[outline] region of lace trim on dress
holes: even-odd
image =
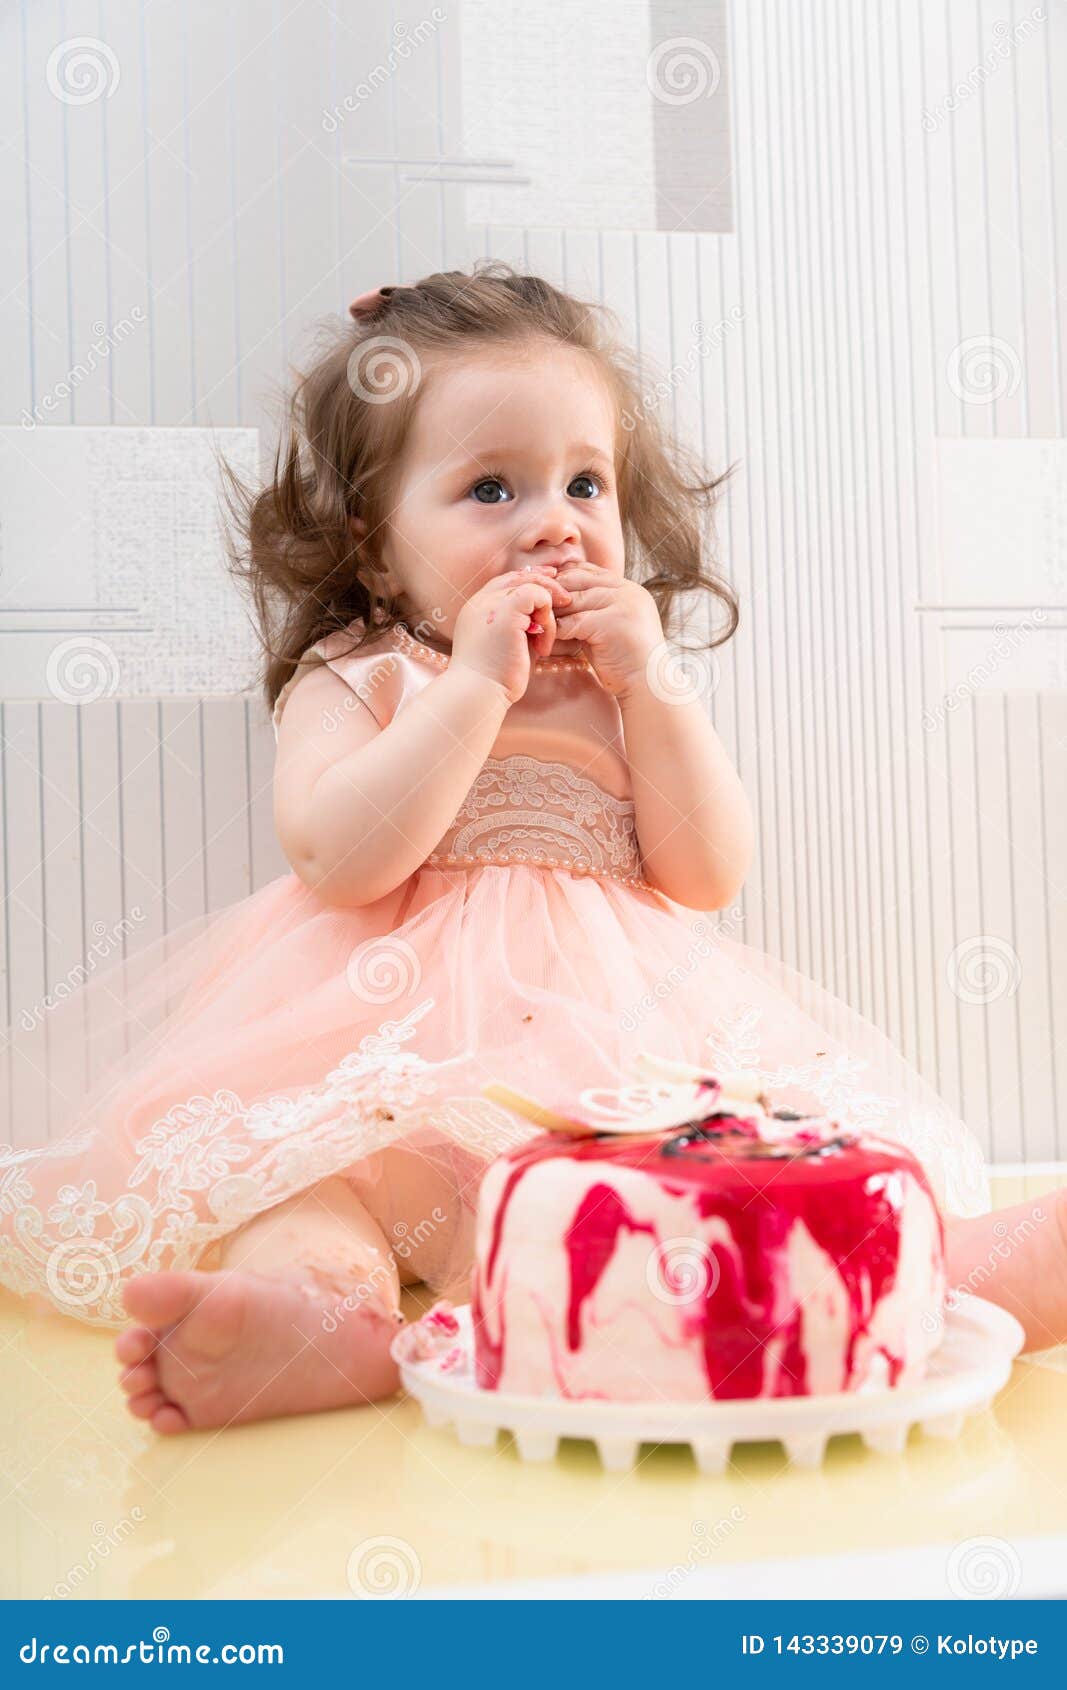
[[[23,1152],[0,1144],[0,1212],[13,1216],[15,1240],[0,1234],[0,1281],[20,1295],[41,1294],[62,1311],[93,1324],[125,1324],[121,1287],[134,1273],[194,1268],[208,1245],[318,1180],[339,1172],[425,1122],[449,1118],[452,1136],[490,1156],[515,1141],[515,1118],[485,1097],[441,1098],[436,1065],[400,1048],[436,1001],[429,997],[404,1016],[364,1037],[321,1082],[294,1095],[275,1095],[246,1106],[233,1091],[222,1089],[177,1103],[134,1144],[137,1159],[124,1190],[113,1202],[99,1201],[95,1179],[60,1186],[44,1214],[31,1175],[37,1165],[87,1147],[86,1136]],[[202,1204],[214,1219],[200,1219],[191,1193],[205,1193]]]
[[[19,1295],[39,1293],[64,1312],[97,1325],[125,1325],[121,1286],[136,1273],[194,1267],[209,1244],[314,1182],[337,1173],[427,1121],[488,1161],[529,1136],[530,1127],[484,1096],[443,1095],[439,1066],[401,1048],[436,1001],[430,997],[368,1036],[317,1084],[292,1095],[269,1096],[247,1106],[229,1089],[191,1097],[169,1109],[133,1146],[139,1159],[114,1202],[100,1201],[95,1179],[61,1186],[43,1215],[32,1176],[38,1167],[88,1147],[91,1134],[81,1134],[29,1151],[0,1145],[0,1211],[14,1218],[13,1238],[0,1234],[0,1282]],[[717,1016],[701,1039],[699,1060],[715,1073],[752,1071],[769,1091],[799,1086],[844,1127],[882,1134],[911,1150],[923,1162],[948,1210],[964,1215],[987,1212],[991,1201],[981,1152],[969,1135],[963,1142],[945,1107],[917,1107],[902,1095],[884,1095],[864,1083],[869,1062],[846,1051],[801,1064],[760,1064],[764,1006],[749,1000],[732,1016]],[[601,1087],[582,1092],[582,1102],[602,1108],[606,1095],[631,1109],[637,1094],[632,1083],[614,1095]],[[206,1193],[201,1205],[214,1219],[200,1219],[191,1193]]]
[[[613,880],[646,890],[656,890],[640,873],[641,863],[633,800],[616,798],[566,764],[516,753],[503,759],[486,759],[442,843],[426,860],[429,865],[524,865],[561,869]]]

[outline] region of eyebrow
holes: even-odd
[[[446,461],[442,467],[447,474],[466,462],[503,462],[525,455],[524,449],[505,447],[484,447],[476,452],[462,446],[456,456]],[[578,442],[570,448],[574,456],[586,458],[590,463],[597,463],[611,471],[615,469],[612,459],[603,449],[589,443]]]

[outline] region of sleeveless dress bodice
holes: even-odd
[[[533,660],[527,692],[509,708],[489,756],[461,803],[453,821],[426,860],[427,866],[453,869],[520,864],[606,878],[646,891],[656,890],[643,876],[620,708],[583,654]],[[362,626],[358,621],[325,637],[305,654],[304,663],[279,693],[273,716],[275,735],[287,694],[309,663],[323,662],[345,681],[384,729],[408,701],[448,666],[451,657],[420,640],[401,622],[355,652],[351,650]]]

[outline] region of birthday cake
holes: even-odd
[[[475,1379],[481,1388],[536,1395],[623,1401],[780,1397],[902,1386],[920,1379],[938,1338],[945,1286],[943,1225],[936,1202],[920,1163],[903,1146],[842,1128],[828,1118],[767,1109],[764,1095],[732,1096],[730,1082],[704,1075],[668,1090],[652,1111],[609,1126],[541,1109],[549,1128],[498,1158],[484,1174],[477,1211],[472,1296]],[[486,1087],[515,1106],[517,1094]]]

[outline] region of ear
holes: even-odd
[[[361,567],[368,569],[373,573],[381,578],[377,584],[380,591],[388,593],[392,591],[390,572],[385,564],[368,559],[361,563]],[[348,520],[349,530],[353,538],[357,543],[363,540],[366,534],[367,526],[365,520],[356,516],[351,516]]]

